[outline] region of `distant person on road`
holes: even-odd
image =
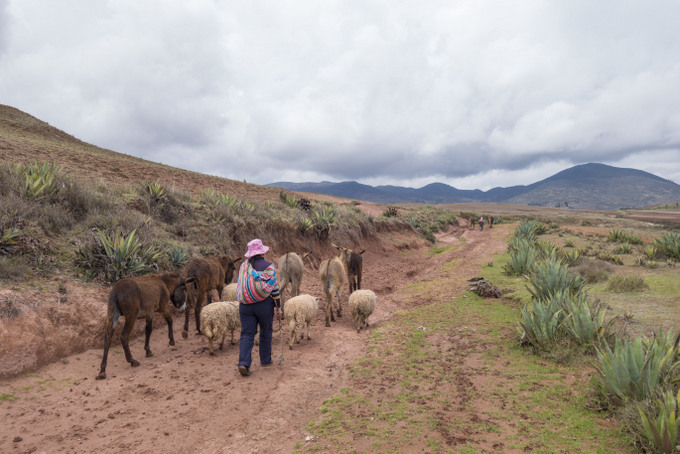
[[[494,223],[494,218],[495,217],[491,216],[489,218],[489,228],[492,228]]]
[[[254,337],[259,326],[260,337],[259,350],[260,362],[262,366],[272,365],[272,352],[273,320],[276,311],[277,320],[281,318],[279,288],[274,264],[264,259],[264,254],[270,249],[259,239],[254,239],[248,243],[248,251],[243,255],[246,259],[239,268],[237,283],[237,298],[239,302],[239,312],[241,324],[241,330],[238,369],[241,376],[249,376],[252,359],[251,354],[254,342]]]
[[[478,220],[479,227],[481,232],[483,230],[484,224],[485,222],[483,217],[479,217],[481,218]]]

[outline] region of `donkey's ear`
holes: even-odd
[[[198,289],[198,282],[196,278],[195,277],[191,277],[186,279],[185,284],[186,285],[188,286],[191,285],[195,288],[193,289]]]
[[[366,251],[364,250],[366,249],[362,250],[359,252],[357,253],[361,255],[362,254]]]
[[[340,249],[340,247],[335,244],[331,242],[331,246],[336,249]]]

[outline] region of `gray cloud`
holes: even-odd
[[[0,87],[3,102],[26,111],[88,142],[170,165],[260,183],[275,181],[357,180],[378,184],[426,184],[437,180],[462,187],[480,183],[502,186],[532,183],[566,167],[587,161],[641,168],[680,183],[680,91],[680,40],[674,18],[680,16],[680,3],[670,0],[651,3],[606,1],[535,4],[467,0],[388,3],[351,1],[338,3],[203,1],[173,4],[157,0],[132,4],[68,1],[53,4],[29,0],[0,2],[0,57],[5,48]]]

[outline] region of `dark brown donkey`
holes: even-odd
[[[233,259],[226,256],[218,257],[197,258],[190,261],[183,269],[182,274],[186,279],[195,278],[198,290],[197,294],[192,296],[188,300],[189,305],[194,307],[194,311],[196,327],[196,333],[201,335],[200,324],[200,313],[205,302],[208,304],[212,303],[211,295],[212,289],[216,289],[220,296],[225,285],[231,283],[234,273],[236,264],[243,259],[240,257]],[[189,309],[185,313],[185,321],[182,333],[183,338],[188,338],[189,318]]]
[[[146,358],[153,355],[149,347],[149,341],[152,330],[152,316],[154,312],[160,312],[167,322],[168,328],[169,345],[175,345],[172,326],[172,319],[168,303],[171,301],[181,314],[186,308],[187,295],[197,292],[197,286],[194,277],[185,280],[176,273],[165,274],[155,274],[121,279],[114,284],[109,294],[104,351],[99,373],[95,379],[106,379],[105,372],[109,348],[111,343],[114,328],[121,315],[125,317],[125,322],[121,335],[121,341],[127,361],[134,367],[139,366],[139,362],[132,358],[129,346],[129,337],[137,319],[146,318],[145,343]]]
[[[335,248],[338,252],[338,256],[344,264],[346,269],[349,286],[349,291],[350,295],[354,291],[361,288],[362,268],[362,264],[363,260],[361,255],[366,251],[362,249],[360,252],[356,252],[351,249],[345,248],[331,243],[331,246]]]

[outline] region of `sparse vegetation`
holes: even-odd
[[[613,292],[623,293],[624,292],[639,292],[650,288],[649,286],[641,276],[627,276],[617,275],[610,278],[607,285],[607,289]]]

